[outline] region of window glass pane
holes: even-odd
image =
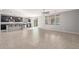
[[[55,22],[55,16],[51,16],[51,24],[54,24]]]
[[[34,27],[38,26],[38,19],[35,19],[34,22]]]
[[[48,19],[46,15],[45,18],[45,24],[48,24]]]
[[[59,15],[56,15],[56,25],[59,25]]]

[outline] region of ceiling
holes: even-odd
[[[1,14],[4,14],[16,16],[27,17],[34,17],[41,16],[43,14],[41,13],[45,11],[47,12],[48,10],[50,15],[51,14],[63,12],[73,10],[71,9],[44,9],[45,10],[43,11],[43,9],[3,9],[1,10]]]

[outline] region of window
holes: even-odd
[[[51,24],[53,25],[55,22],[55,16],[51,16]]]
[[[38,20],[37,17],[34,21],[34,27],[38,26]]]
[[[59,15],[56,15],[56,25],[59,25]]]
[[[59,25],[59,15],[54,15],[50,16],[45,16],[45,24],[50,25]]]
[[[48,16],[45,16],[45,24],[48,24]]]

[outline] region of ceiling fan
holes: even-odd
[[[51,12],[45,9],[43,9],[42,12],[42,14],[49,14]]]
[[[57,13],[56,14],[57,11],[56,10],[44,9],[42,11],[43,16],[44,15],[52,15],[52,14],[56,15]],[[51,13],[52,12],[54,13]]]

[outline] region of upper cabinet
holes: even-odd
[[[22,17],[17,17],[13,16],[1,15],[1,22],[22,22],[23,21]]]

